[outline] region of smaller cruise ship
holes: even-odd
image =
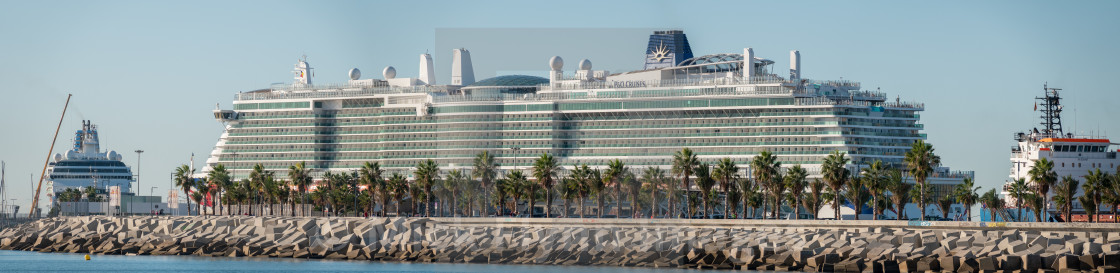
[[[119,186],[122,193],[131,193],[130,185],[133,180],[133,176],[130,168],[122,162],[122,156],[114,151],[101,152],[97,127],[87,120],[82,123],[82,129],[75,132],[72,149],[62,153],[56,153],[48,166],[47,194],[53,204],[58,193],[70,188],[77,188],[84,191],[88,187],[92,186],[98,194],[106,194],[110,186]]]
[[[1039,159],[1046,158],[1053,162],[1055,172],[1059,178],[1069,175],[1083,183],[1085,175],[1091,170],[1099,169],[1103,172],[1114,172],[1120,164],[1117,154],[1119,151],[1111,146],[1116,145],[1107,138],[1098,136],[1079,136],[1063,131],[1061,113],[1063,109],[1059,93],[1063,89],[1044,86],[1044,96],[1035,98],[1039,101],[1035,109],[1041,113],[1041,128],[1035,128],[1026,132],[1015,133],[1014,137],[1018,144],[1011,149],[1011,166],[1009,179],[1003,188],[1002,194],[1008,201],[1008,206],[1014,206],[1014,199],[1007,190],[1012,181],[1022,178],[1029,182],[1031,181],[1029,173]],[[1076,214],[1084,215],[1084,209],[1079,202],[1075,201],[1073,207]],[[1107,205],[1101,205],[1101,211],[1107,211]],[[1082,195],[1082,190],[1079,186],[1077,195]],[[1111,217],[1111,215],[1101,215],[1101,217]],[[1052,210],[1056,206],[1051,205]]]

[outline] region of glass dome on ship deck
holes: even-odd
[[[549,79],[541,77],[526,75],[503,75],[478,81],[466,86],[469,87],[489,87],[512,86],[536,86],[540,84],[548,84]]]
[[[526,75],[504,75],[481,80],[463,87],[461,90],[469,94],[479,95],[485,93],[493,94],[494,93],[532,93],[536,92],[539,85],[549,83],[549,79],[541,77]]]
[[[743,58],[743,54],[731,53],[722,53],[720,54],[713,54],[690,58],[679,63],[678,66],[684,66],[701,65],[702,72],[716,72],[737,71],[741,70],[741,66]],[[773,64],[773,61],[755,57],[756,65],[763,66]]]

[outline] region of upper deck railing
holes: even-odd
[[[274,88],[266,92],[262,91],[246,92],[239,93],[235,95],[235,100],[241,101],[252,100],[298,99],[315,98],[325,98],[351,96],[363,96],[389,94],[420,93],[447,93],[449,88],[442,86],[426,86],[404,87],[379,86],[342,84],[337,84],[333,85],[317,85],[308,87]]]
[[[925,108],[921,103],[908,102],[882,103],[885,99],[885,93],[874,91],[851,91],[849,96],[831,96],[827,98],[817,93],[813,85],[859,87],[859,82],[843,81],[820,81],[805,79],[791,81],[780,77],[772,76],[753,77],[750,81],[734,77],[683,79],[656,81],[630,81],[586,82],[558,86],[538,85],[539,93],[487,95],[474,96],[470,95],[447,95],[455,87],[435,86],[397,87],[381,85],[336,84],[307,86],[277,85],[265,91],[244,92],[235,95],[237,101],[353,97],[392,94],[432,94],[432,103],[465,102],[534,101],[675,97],[714,96],[789,96],[798,97],[797,105],[848,105],[869,106],[874,105],[899,108]],[[568,90],[563,92],[554,91]]]

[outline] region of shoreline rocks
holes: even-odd
[[[217,257],[278,257],[456,263],[584,265],[823,272],[917,272],[921,271],[990,272],[1002,271],[1035,272],[1120,272],[1120,224],[1114,228],[1075,228],[1050,230],[1006,228],[942,229],[889,225],[856,227],[840,225],[803,226],[780,222],[775,225],[700,225],[687,221],[658,221],[664,224],[633,224],[642,220],[541,219],[537,220],[490,218],[325,218],[224,216],[208,217],[173,217],[169,216],[127,217],[84,216],[43,219],[0,231],[0,250],[133,255],[191,255]]]

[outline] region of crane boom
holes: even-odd
[[[70,98],[73,96],[69,93],[57,127],[48,153],[47,159],[45,160],[40,179],[36,187],[32,202],[31,207],[29,214],[29,218],[34,216],[40,214],[37,204],[39,200],[39,197],[43,179],[53,151],[62,122],[63,122]]]

